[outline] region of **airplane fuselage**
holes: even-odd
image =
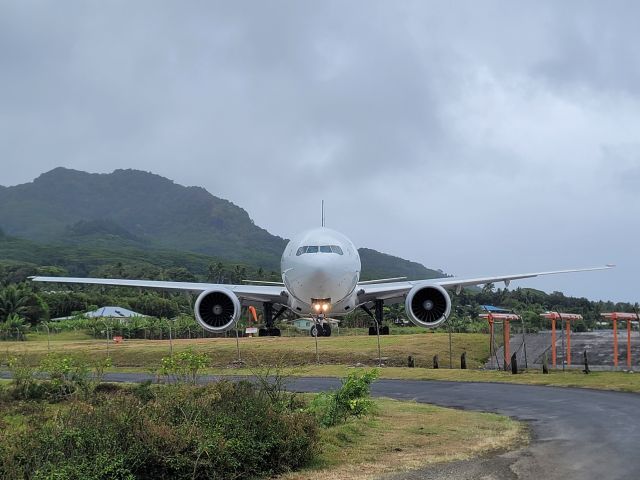
[[[331,313],[337,315],[349,313],[356,305],[356,287],[359,280],[361,265],[359,254],[354,244],[344,235],[336,231],[322,227],[299,233],[290,240],[283,253],[281,261],[282,278],[289,295],[289,307],[298,314],[308,314]]]

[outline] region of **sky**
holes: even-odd
[[[457,276],[479,276],[615,264],[615,270],[520,281],[512,284],[596,299],[640,302],[640,51],[640,3],[583,1],[322,1],[50,1],[11,0],[0,2],[0,185],[24,184],[58,165],[98,173],[127,167],[154,172],[184,185],[197,185],[246,209],[257,224],[284,238],[320,223],[320,200],[325,199],[327,226],[340,230],[357,244],[419,262]]]

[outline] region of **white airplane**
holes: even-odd
[[[301,233],[290,240],[283,253],[281,261],[282,283],[270,282],[252,282],[242,285],[94,278],[49,277],[33,276],[32,281],[44,282],[124,286],[189,291],[198,294],[194,310],[197,321],[207,331],[220,333],[231,329],[240,317],[242,306],[263,306],[265,327],[259,334],[277,336],[281,333],[274,325],[275,320],[287,309],[300,316],[312,316],[322,325],[329,325],[324,320],[325,315],[339,316],[347,314],[360,307],[374,319],[382,334],[388,334],[388,327],[381,327],[383,304],[404,302],[407,316],[415,325],[427,328],[435,328],[447,321],[451,308],[451,301],[448,289],[459,293],[463,287],[491,283],[504,282],[507,287],[512,280],[555,274],[609,269],[611,266],[473,278],[468,279],[451,277],[413,281],[407,281],[400,278],[360,281],[361,264],[359,254],[353,243],[343,234],[325,227],[321,227]],[[325,327],[324,335],[330,335],[330,327]],[[369,332],[376,334],[375,327]]]

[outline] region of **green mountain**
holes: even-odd
[[[87,272],[101,263],[138,261],[176,265],[181,262],[196,274],[208,264],[219,260],[277,271],[286,240],[256,226],[245,210],[198,187],[184,187],[155,174],[134,170],[117,170],[109,174],[94,174],[62,168],[57,168],[40,176],[32,182],[10,187],[0,187],[0,226],[6,237],[0,244],[0,259],[27,262],[40,265],[71,266],[70,270],[79,273]],[[360,249],[363,266],[362,278],[405,276],[412,278],[431,278],[443,276],[442,272],[431,270],[417,263],[367,249]]]

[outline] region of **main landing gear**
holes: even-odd
[[[378,333],[381,335],[389,335],[389,327],[386,325],[382,325],[384,318],[383,312],[384,300],[375,300],[374,307],[375,313],[370,310],[366,305],[361,305],[362,310],[363,310],[374,320],[374,325],[369,327],[369,335],[377,335]]]
[[[264,311],[264,316],[265,328],[260,328],[258,332],[258,336],[281,336],[281,331],[273,325],[275,321],[286,309],[283,305],[274,315],[273,303],[269,302],[265,302],[263,305]]]

